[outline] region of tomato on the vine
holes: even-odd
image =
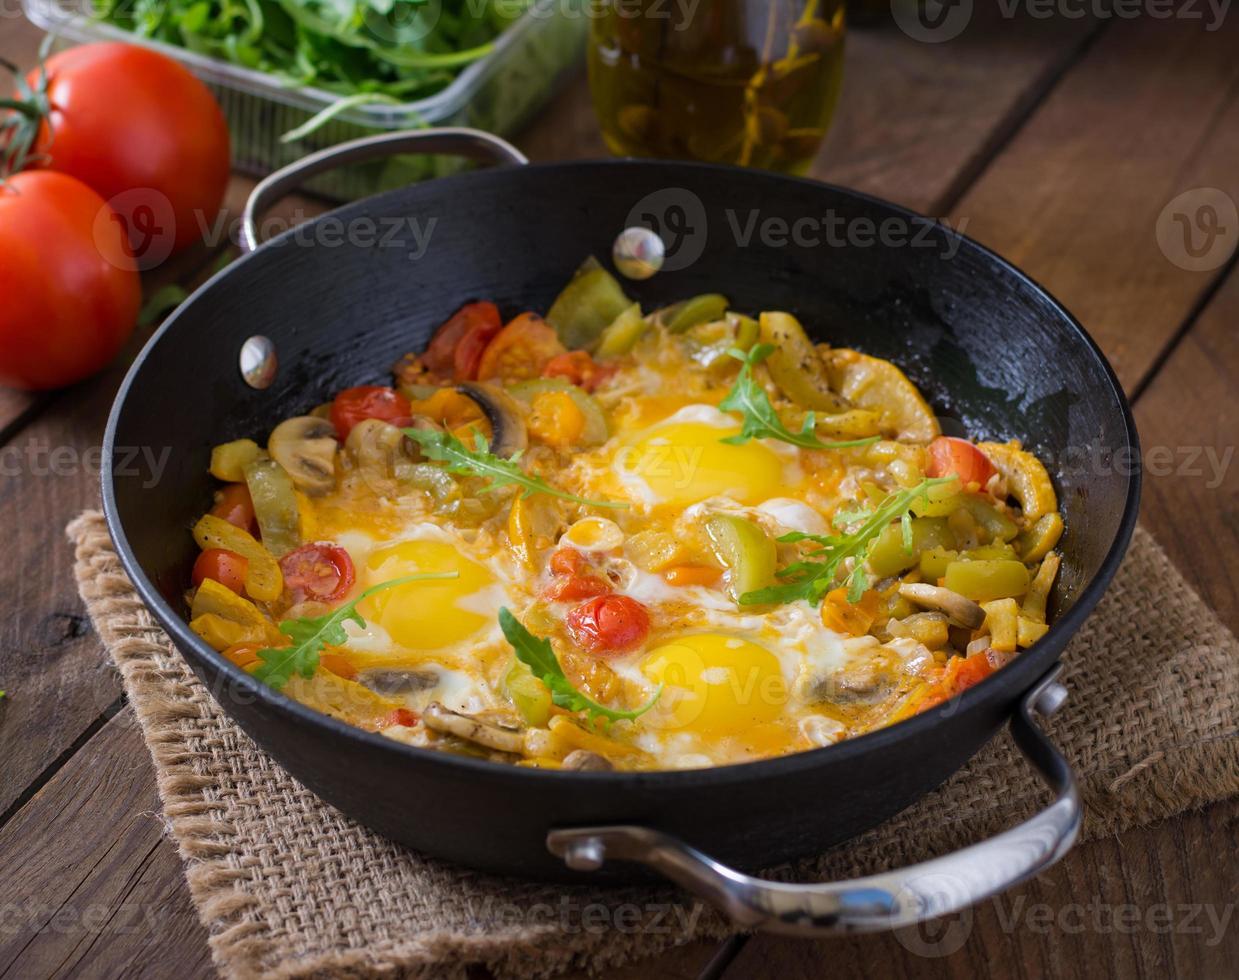
[[[145,268],[202,239],[219,214],[230,173],[230,138],[223,114],[207,86],[176,61],[147,47],[116,42],[105,42],[74,47],[49,57],[43,67],[30,72],[17,94],[25,115],[33,121],[10,136],[29,145],[25,157],[31,166],[45,167],[79,179],[114,206],[128,234],[135,258]],[[11,146],[5,156],[13,156],[16,147]]]
[[[48,389],[72,384],[101,370],[119,351],[134,328],[141,302],[140,281],[121,228],[108,204],[85,184],[61,173],[30,170],[10,177],[0,187],[0,384],[27,389]]]

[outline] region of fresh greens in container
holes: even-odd
[[[96,0],[94,11],[98,18],[139,35],[280,77],[293,86],[307,85],[365,102],[408,102],[431,95],[448,85],[462,68],[490,53],[495,38],[529,8],[533,0]]]

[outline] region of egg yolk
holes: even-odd
[[[369,585],[413,574],[431,572],[457,572],[458,578],[415,582],[381,591],[360,604],[359,610],[365,618],[382,626],[396,643],[407,648],[421,650],[439,649],[465,640],[494,619],[468,608],[465,600],[494,583],[494,578],[485,567],[464,557],[448,542],[417,539],[374,551],[367,562]]]
[[[642,672],[653,683],[664,685],[663,695],[648,720],[654,725],[667,730],[685,730],[712,736],[741,734],[755,726],[771,722],[779,716],[788,700],[789,692],[777,658],[767,649],[742,638],[720,634],[707,633],[681,637],[650,652],[642,665]]]
[[[737,445],[720,441],[740,433],[739,427],[720,427],[697,422],[684,422],[659,426],[623,450],[616,462],[621,471],[644,482],[659,505],[684,507],[715,496],[728,496],[742,503],[753,504],[783,493],[783,462],[771,450],[754,441]]]

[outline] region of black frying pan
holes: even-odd
[[[884,928],[961,907],[1043,868],[1071,846],[1080,810],[1070,772],[1030,718],[1056,709],[1065,693],[1051,678],[1059,655],[1106,588],[1130,539],[1138,501],[1136,433],[1124,395],[1104,357],[1079,324],[1033,281],[981,246],[897,207],[841,188],[753,171],[677,163],[613,161],[500,168],[463,174],[356,202],[257,248],[204,285],[152,338],[121,387],[106,434],[103,492],[108,521],[124,565],[149,606],[226,711],[288,771],[328,802],[393,840],[465,865],[522,876],[566,877],[571,867],[618,879],[642,862],[717,903],[744,924],[797,932]],[[658,230],[670,247],[664,272],[627,288],[647,308],[698,293],[724,291],[738,310],[777,307],[794,312],[819,341],[854,347],[901,364],[944,417],[987,439],[1021,438],[1050,462],[1066,517],[1062,573],[1053,602],[1057,619],[1047,636],[1001,671],[940,709],[829,748],[754,763],[693,771],[638,773],[568,773],[519,768],[409,747],[332,720],[269,689],[210,649],[186,627],[182,597],[195,549],[187,529],[212,501],[207,455],[216,442],[268,432],[276,421],[309,410],[345,386],[383,381],[397,356],[422,346],[435,326],[468,299],[493,298],[504,313],[545,308],[585,255],[609,256],[617,232],[636,223]],[[1016,739],[1059,796],[1051,807],[1015,830],[939,861],[861,882],[805,887],[767,885],[716,864],[682,842],[729,863],[755,869],[824,849],[888,818],[949,777],[1009,720]],[[296,182],[343,160],[410,148],[525,162],[513,148],[484,134],[449,130],[385,136],[319,154],[258,186],[247,220]],[[403,248],[376,235],[341,244],[338,228],[389,228],[406,217],[434,226],[423,255],[406,227]],[[132,467],[129,447],[171,448],[169,463],[157,481]],[[267,337],[280,365],[263,359],[265,344]],[[755,209],[756,233],[740,241]]]

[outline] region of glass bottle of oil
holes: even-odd
[[[617,154],[642,157],[685,158],[802,173],[808,169],[833,115],[841,87],[845,24],[843,0],[604,0],[595,10],[589,49],[589,77],[595,109],[608,147]]]

